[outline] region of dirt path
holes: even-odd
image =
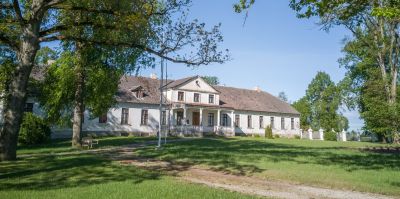
[[[169,172],[169,174],[174,175],[179,179],[195,183],[203,184],[212,187],[220,188],[232,191],[261,196],[266,197],[291,199],[294,198],[300,199],[319,198],[344,199],[388,199],[392,197],[376,194],[342,190],[321,188],[303,185],[297,185],[291,183],[267,180],[255,177],[241,176],[234,175],[186,165],[175,165],[168,162],[140,159],[138,160],[125,160],[121,161],[121,164],[127,165],[131,164],[140,167],[153,170],[159,170]]]

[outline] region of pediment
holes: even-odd
[[[212,93],[220,93],[214,87],[209,84],[203,79],[201,77],[197,77],[177,87],[178,89],[185,90],[201,92]]]

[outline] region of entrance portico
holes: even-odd
[[[219,135],[234,135],[234,111],[227,109],[223,109],[217,106],[210,107],[194,105],[180,104],[178,105],[174,105],[171,110],[171,132],[180,135],[190,134],[203,135],[203,133],[215,133]]]

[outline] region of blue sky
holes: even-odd
[[[169,63],[169,78],[176,79],[194,75],[208,75],[217,76],[222,84],[242,88],[253,88],[257,86],[276,96],[282,90],[288,95],[290,101],[295,101],[305,95],[306,88],[318,71],[325,71],[330,75],[333,81],[338,82],[343,78],[346,70],[340,67],[337,61],[342,55],[341,50],[345,36],[350,36],[350,33],[341,27],[337,27],[327,32],[320,29],[315,20],[298,19],[293,11],[288,6],[289,1],[268,1],[258,0],[251,10],[244,26],[244,15],[234,13],[232,7],[234,0],[194,0],[190,12],[190,18],[196,18],[210,26],[215,24],[222,23],[222,32],[224,36],[224,42],[220,48],[229,49],[233,60],[222,64],[215,64],[193,68],[178,64]],[[357,112],[347,112],[343,113],[350,119],[350,129],[360,129],[363,124],[360,120]],[[152,69],[141,70],[140,74],[148,77],[150,73],[159,73],[159,67]]]

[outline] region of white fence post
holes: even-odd
[[[313,131],[310,127],[310,129],[308,129],[308,135],[310,140],[313,140]]]
[[[324,131],[325,130],[321,129],[319,130],[320,140],[324,140]]]
[[[347,140],[347,133],[343,128],[342,135],[342,141],[346,142]]]

